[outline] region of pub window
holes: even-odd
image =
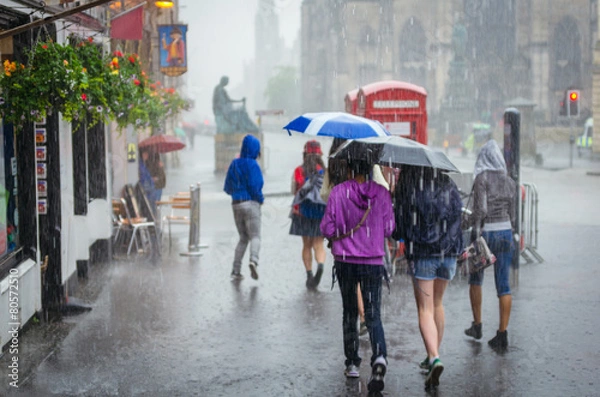
[[[107,197],[107,176],[106,172],[105,143],[104,124],[100,123],[88,128],[84,124],[86,123],[81,123],[78,128],[73,124],[74,131],[73,136],[73,165],[74,211],[74,215],[86,215],[88,203],[94,199]]]
[[[14,133],[12,124],[3,124],[0,129],[0,140],[3,144],[0,147],[0,252],[0,259],[5,257],[17,249],[19,245],[18,230],[18,214],[16,202],[18,196],[17,175],[17,164],[14,147]]]

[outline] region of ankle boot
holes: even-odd
[[[482,338],[482,323],[476,324],[474,323],[476,322],[472,322],[472,326],[464,331],[464,333],[468,336],[470,336],[478,340]]]
[[[497,332],[496,336],[489,341],[488,340],[488,345],[492,348],[498,350],[506,350],[508,346],[507,332],[506,330],[503,332],[497,331]]]
[[[314,287],[314,277],[312,271],[311,269],[311,271],[307,271],[307,275],[306,286],[308,289],[313,289]]]
[[[321,278],[323,274],[324,269],[324,265],[320,263],[318,266],[316,273],[314,277],[313,283],[313,287],[317,287],[319,285]]]

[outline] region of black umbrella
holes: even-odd
[[[443,152],[436,151],[427,146],[412,140],[396,136],[388,136],[384,137],[375,137],[350,140],[342,145],[330,158],[353,160],[361,160],[386,166],[397,167],[404,165],[420,166],[438,169],[442,171],[456,172],[460,172],[457,167],[453,164]]]

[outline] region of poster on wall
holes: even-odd
[[[136,144],[132,143],[130,143],[128,144],[127,153],[127,160],[129,163],[133,163],[137,161],[137,149]]]
[[[43,215],[47,214],[47,200],[45,199],[38,199],[38,214]]]
[[[36,147],[36,160],[39,161],[46,161],[47,157],[46,156],[46,147],[44,146],[38,146],[40,147]]]
[[[36,128],[35,131],[35,139],[37,144],[43,144],[47,142],[46,128]]]
[[[167,76],[179,76],[187,72],[187,40],[186,36],[188,27],[185,25],[159,25],[158,28],[160,63],[160,71]]]
[[[36,168],[36,173],[38,178],[41,179],[46,179],[47,177],[47,167],[46,163],[37,163]]]
[[[37,183],[37,187],[38,197],[47,197],[47,181],[45,180],[38,180]]]

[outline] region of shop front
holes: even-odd
[[[3,119],[0,127],[0,346],[6,348],[9,335],[7,327],[25,327],[36,314],[43,319],[50,315],[61,314],[69,304],[69,297],[77,287],[80,279],[88,276],[88,268],[95,263],[108,260],[110,251],[111,219],[110,194],[108,180],[110,165],[108,161],[109,131],[101,121],[92,127],[66,121],[58,111],[49,111],[45,118],[17,126]],[[31,45],[43,40],[64,44],[74,33],[58,22],[33,28],[17,35],[0,40],[1,61],[27,63],[26,54]],[[4,7],[0,0],[0,30],[7,30],[30,22],[30,15],[14,11],[16,7]],[[81,40],[92,35],[82,29]],[[98,46],[107,44],[100,36]],[[10,67],[5,65],[4,73],[10,72]],[[6,100],[0,97],[0,107]]]
[[[12,124],[1,122],[0,127],[0,346],[5,346],[9,341],[10,335],[9,331],[15,327],[22,328],[42,307],[41,292],[40,254],[39,250],[37,212],[35,153],[35,137],[32,125],[17,133]],[[31,39],[32,32],[26,32],[0,41],[1,61],[23,60]],[[9,7],[0,6],[0,29],[5,30],[29,22],[29,16],[16,11]],[[0,98],[0,103],[4,103],[4,98]]]

